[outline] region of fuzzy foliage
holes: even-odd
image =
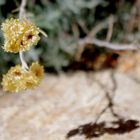
[[[36,0],[32,1],[28,1],[26,8],[26,15],[39,27],[48,33],[48,41],[43,37],[36,47],[34,47],[27,53],[26,58],[28,61],[33,60],[40,60],[45,66],[45,70],[50,71],[59,71],[64,69],[70,65],[75,59],[76,50],[70,46],[75,43],[80,39],[86,37],[95,26],[101,23],[107,22],[101,31],[96,34],[96,37],[100,39],[105,39],[108,30],[108,26],[107,19],[111,14],[115,16],[115,20],[116,20],[114,24],[113,33],[111,41],[119,43],[131,43],[137,41],[139,37],[139,23],[135,22],[138,17],[137,10],[139,7],[135,2],[139,0],[125,0],[127,1],[121,0],[41,0],[39,1]],[[18,7],[21,1],[15,0],[9,0],[11,1],[2,0],[1,6],[0,19],[2,21],[8,17],[17,17],[17,13],[11,12]],[[19,61],[16,56],[10,55],[10,56],[0,51],[0,56],[2,60],[0,63],[0,68],[1,66],[0,72],[5,71],[9,65],[13,65]],[[4,61],[6,63],[1,63]]]

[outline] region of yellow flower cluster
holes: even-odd
[[[41,81],[44,75],[44,71],[43,66],[42,66],[37,62],[32,63],[32,64],[27,71],[24,65],[24,61],[26,65],[26,63],[22,55],[22,52],[25,51],[29,50],[32,46],[37,44],[40,39],[39,34],[40,32],[46,36],[46,34],[33,24],[33,23],[26,19],[16,19],[10,18],[12,19],[8,19],[3,23],[2,24],[2,30],[4,34],[5,41],[4,42],[3,48],[6,52],[17,53],[19,52],[20,53],[20,57],[22,64],[22,66],[18,65],[15,66],[10,68],[10,70],[4,75],[3,76],[2,82],[3,90],[5,91],[14,92],[18,92],[24,90],[33,88],[37,86]]]
[[[11,67],[11,68],[8,72],[8,73],[3,76],[2,83],[3,89],[4,91],[17,92],[24,90],[33,88],[37,86],[41,81],[44,75],[44,71],[43,66],[42,66],[37,62],[33,62],[29,69],[30,70],[26,70],[24,69],[19,65],[14,66],[16,67]]]
[[[6,52],[9,52],[16,53],[20,51],[26,51],[30,49],[31,47],[32,46],[37,44],[40,39],[39,34],[40,31],[38,27],[36,27],[33,23],[26,19],[16,19],[10,18],[12,19],[8,19],[3,23],[2,24],[2,31],[4,32],[4,36],[5,40],[3,48]]]

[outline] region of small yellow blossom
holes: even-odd
[[[42,80],[44,75],[44,71],[43,66],[41,66],[38,62],[34,62],[29,69],[30,70],[26,70],[24,69],[19,65],[14,66],[16,67],[11,67],[11,69],[7,72],[8,73],[4,75],[2,81],[3,90],[5,91],[14,92],[18,92],[24,90],[33,88],[40,84],[41,80]]]
[[[20,51],[25,51],[29,50],[32,46],[37,44],[40,39],[39,35],[40,29],[33,24],[33,23],[26,19],[16,19],[10,18],[12,19],[8,19],[3,23],[2,24],[2,31],[4,32],[4,36],[5,40],[3,48],[6,52],[9,52],[16,53]]]
[[[43,78],[44,74],[44,70],[43,66],[41,66],[38,62],[34,62],[34,64],[33,62],[30,68],[30,71],[39,79],[41,80]]]

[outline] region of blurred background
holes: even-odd
[[[41,39],[38,44],[29,51],[24,53],[25,59],[29,65],[34,61],[38,61],[45,66],[46,76],[40,85],[36,88],[32,90],[27,90],[19,93],[11,94],[5,93],[0,87],[0,140],[65,140],[72,137],[75,140],[85,140],[91,138],[99,140],[140,140],[140,50],[131,48],[140,48],[140,0],[27,0],[26,11],[26,16],[45,32],[48,34],[48,39],[41,35]],[[18,18],[20,2],[20,0],[0,0],[0,24],[8,18]],[[7,53],[0,47],[0,77],[7,72],[10,67],[21,63],[19,59],[19,54]],[[3,45],[3,34],[0,29],[0,46]]]
[[[96,38],[100,40],[108,41],[121,44],[127,43],[128,44],[140,44],[140,0],[32,0],[27,2],[26,11],[26,16],[31,20],[39,27],[48,34],[48,39],[42,36],[37,46],[34,47],[29,51],[25,53],[25,58],[28,63],[30,63],[33,61],[38,60],[45,66],[45,70],[48,72],[58,73],[62,71],[77,70],[83,70],[87,71],[94,70],[98,70],[106,68],[114,68],[116,65],[121,54],[117,51],[111,51],[107,49],[99,48],[96,44],[92,43],[86,43],[78,44],[79,41],[86,38]],[[0,24],[6,19],[12,17],[18,17],[20,2],[19,0],[0,0]],[[18,54],[5,53],[0,47],[0,74],[4,73],[12,66],[20,62]],[[0,45],[3,46],[3,36],[0,30]]]

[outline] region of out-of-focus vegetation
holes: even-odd
[[[48,39],[42,36],[41,40],[38,44],[38,46],[33,48],[28,52],[25,53],[25,58],[29,64],[31,60],[38,60],[43,63],[47,71],[59,71],[67,68],[71,66],[75,60],[75,55],[78,50],[71,46],[71,44],[75,43],[79,40],[89,35],[93,31],[97,28],[97,25],[104,24],[103,29],[96,33],[96,38],[105,40],[108,29],[108,20],[111,15],[113,15],[114,22],[113,25],[113,33],[110,41],[121,43],[133,43],[139,41],[140,37],[140,27],[139,23],[140,18],[139,11],[139,0],[31,0],[27,1],[26,12],[27,17],[33,21],[38,26],[48,34]],[[21,1],[15,0],[0,0],[0,24],[7,18],[14,17],[18,17],[18,9]],[[19,62],[18,54],[14,54],[6,53],[0,48],[0,58],[1,56],[0,65],[0,73],[4,72],[12,65]],[[3,43],[2,34],[0,31],[0,45],[2,46]],[[90,51],[90,55],[95,55],[95,52]],[[101,51],[103,50],[98,50],[97,53]],[[88,54],[88,49],[86,53]]]

